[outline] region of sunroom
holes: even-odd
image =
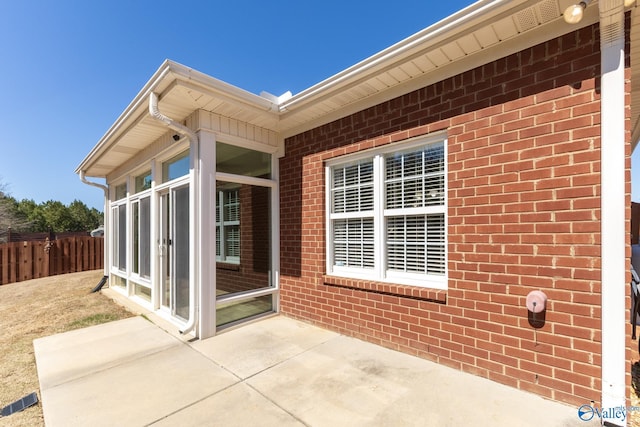
[[[216,329],[227,327],[241,321],[278,311],[279,221],[277,175],[282,143],[274,129],[277,123],[272,100],[248,93],[170,61],[166,61],[76,170],[85,182],[102,187],[105,192],[106,259],[105,276],[109,276],[110,286],[139,304],[172,322],[182,331],[203,338],[215,334]],[[85,176],[105,177],[107,186],[87,181]]]

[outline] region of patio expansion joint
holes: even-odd
[[[216,395],[227,390],[232,387],[233,387],[242,382],[239,378],[239,381],[227,386],[220,389],[214,392],[204,396],[203,397],[169,413],[164,415],[145,425],[145,427],[151,426],[163,420],[181,412],[182,411],[200,403],[211,397]]]
[[[248,382],[248,381],[264,372],[283,364],[302,355],[310,352],[332,340],[333,340],[341,336],[342,334],[335,336],[303,350],[280,361],[241,380],[241,382],[253,390],[265,399],[300,423],[305,426],[310,426],[308,424],[286,408],[282,406]]]
[[[205,396],[200,399],[182,407],[157,419],[146,425],[146,427],[152,426],[157,423],[165,419],[202,402],[207,399],[225,391],[240,384],[246,385],[276,407],[286,413],[302,425],[310,426],[287,409],[280,405],[268,396],[248,383],[249,380],[263,373],[284,363],[311,351],[342,335],[340,334],[301,351],[288,357],[253,374],[243,378],[228,368],[222,365],[212,358],[207,355],[200,352],[192,347],[190,343],[184,343],[199,353],[214,364],[235,377],[238,381],[232,384]]]
[[[145,425],[145,427],[149,427],[179,413],[208,399],[240,384],[244,384],[253,390],[269,402],[290,416],[302,425],[309,427],[309,425],[297,417],[297,416],[281,406],[266,395],[241,379],[236,376],[239,381],[207,395],[196,401],[191,402],[191,403],[162,416]]]
[[[268,396],[257,389],[250,384],[243,381],[245,384],[265,399],[272,404],[284,412],[300,423],[305,426],[310,427],[310,425],[305,422],[293,413],[284,407],[280,405]]]

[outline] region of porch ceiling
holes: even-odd
[[[168,131],[165,125],[149,117],[147,110],[148,94],[153,91],[159,94],[159,110],[178,122],[183,122],[194,110],[201,109],[276,132],[283,138],[297,134],[393,98],[566,33],[573,31],[578,27],[566,24],[562,18],[562,11],[574,0],[482,0],[359,63],[283,101],[268,95],[258,96],[171,61],[165,62],[112,127],[78,167],[76,172],[85,171],[87,176],[103,177]],[[586,10],[584,18],[579,25],[586,26],[598,21],[598,7],[593,2]]]

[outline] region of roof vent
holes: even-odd
[[[530,30],[538,25],[538,20],[535,14],[533,6],[518,12],[516,16],[517,20],[517,24],[519,32],[524,32]]]
[[[558,18],[561,16],[560,10],[556,0],[545,0],[537,5],[524,9],[516,14],[516,24],[520,33],[527,31],[540,25]]]
[[[602,1],[602,3],[599,7],[600,17],[600,22],[601,44],[603,46],[619,42],[624,39],[624,9],[623,4],[611,1]]]
[[[537,8],[542,24],[556,19],[562,16],[558,3],[554,0],[547,0],[538,4]]]

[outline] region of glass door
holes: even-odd
[[[170,208],[170,202],[169,191],[160,194],[159,199],[159,221],[160,227],[158,244],[160,249],[158,251],[160,259],[160,304],[165,310],[170,310],[171,306],[171,282],[170,278],[172,269],[171,267],[169,247],[170,241],[170,222],[169,218]]]
[[[173,301],[172,314],[181,318],[187,320],[189,316],[190,294],[189,296],[190,264],[189,249],[190,245],[189,224],[190,220],[189,209],[189,187],[186,185],[178,188],[171,189],[173,207],[172,211],[173,215],[172,228],[172,254],[173,266],[172,285]]]
[[[178,187],[174,187],[160,194],[160,222],[159,245],[160,264],[161,268],[160,299],[161,306],[170,311],[171,315],[184,320],[188,320],[190,299],[189,292],[189,280],[190,260],[189,249],[190,245],[189,226],[190,219],[189,210],[189,185],[183,185]]]

